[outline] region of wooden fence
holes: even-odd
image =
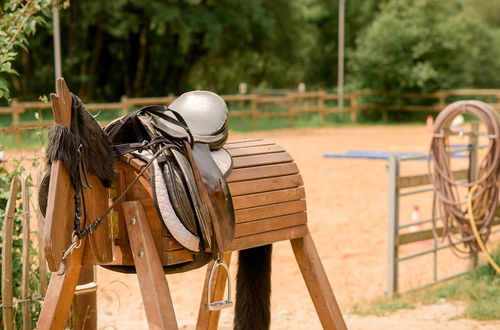
[[[279,95],[247,94],[229,95],[223,96],[229,107],[231,117],[241,117],[252,118],[253,128],[257,129],[259,119],[266,118],[288,118],[291,127],[298,115],[310,113],[315,113],[319,115],[320,124],[323,124],[327,115],[332,114],[349,113],[351,122],[356,124],[359,112],[371,109],[379,109],[382,113],[382,119],[387,120],[387,111],[438,112],[448,104],[459,99],[469,98],[467,99],[481,98],[500,110],[500,89],[482,90],[469,90],[442,90],[434,93],[418,94],[404,94],[400,106],[390,105],[385,105],[382,96],[390,97],[380,91],[356,91],[343,95],[344,107],[338,107],[339,95],[321,91],[297,93],[286,93]],[[22,130],[36,129],[51,126],[53,121],[22,121],[21,116],[29,110],[50,109],[50,103],[38,102],[19,102],[14,99],[8,107],[0,107],[0,116],[11,116],[11,124],[7,127],[0,127],[0,132],[14,132],[19,143]],[[112,111],[117,111],[122,115],[127,113],[134,108],[151,104],[169,104],[174,100],[175,96],[161,97],[137,98],[121,97],[121,102],[86,104],[87,110]],[[373,98],[378,95],[378,99]]]
[[[2,315],[0,325],[2,329],[32,329],[31,318],[31,305],[33,301],[44,297],[47,287],[47,270],[42,242],[41,230],[36,230],[36,240],[30,239],[31,215],[36,215],[38,228],[43,228],[43,217],[38,210],[30,210],[30,204],[29,179],[25,175],[20,178],[16,177],[12,179],[4,215],[1,215],[3,219],[2,242],[2,253],[1,260],[2,264],[1,275],[2,287],[0,304],[2,311]],[[22,223],[22,250],[21,263],[22,271],[19,297],[14,297],[14,286],[17,281],[13,278],[14,268],[13,260],[14,236],[14,223],[16,217],[21,217]],[[38,292],[30,292],[30,272],[35,269],[38,270],[39,289]],[[21,198],[22,212],[16,212],[17,196],[21,187]],[[16,309],[21,311],[22,324],[15,324],[14,318]],[[37,258],[30,257],[30,248],[37,248]],[[34,246],[32,241],[37,241],[38,245]]]

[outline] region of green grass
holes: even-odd
[[[462,316],[468,318],[483,320],[500,320],[500,275],[496,273],[492,266],[486,264],[479,267],[475,270],[453,281],[431,288],[421,290],[402,296],[394,298],[383,298],[372,302],[354,305],[351,312],[361,315],[386,315],[400,309],[412,309],[419,305],[437,304],[445,300],[465,302],[467,306]],[[498,265],[500,263],[500,248],[492,256]]]
[[[404,309],[412,309],[416,308],[414,304],[408,302],[402,301],[398,301],[378,300],[373,302],[365,304],[360,304],[356,305],[352,308],[352,312],[359,315],[364,316],[371,315],[382,316],[387,315],[397,310]]]
[[[30,130],[21,132],[21,142],[17,144],[15,133],[0,133],[0,150],[12,149],[25,148],[41,148],[47,144],[47,137],[48,129],[41,129],[39,130]]]

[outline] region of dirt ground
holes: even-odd
[[[302,174],[306,191],[309,227],[317,249],[349,329],[500,329],[500,321],[486,322],[464,319],[460,316],[465,307],[461,304],[444,301],[440,304],[399,311],[384,317],[360,317],[349,312],[354,304],[382,297],[386,288],[387,266],[388,186],[387,161],[383,160],[324,158],[325,153],[344,152],[350,149],[418,152],[427,150],[430,140],[430,133],[422,126],[377,126],[369,127],[316,128],[267,131],[247,133],[230,132],[230,139],[251,138],[263,138],[273,141],[285,148],[294,158]],[[275,243],[273,254],[272,295],[272,329],[321,329],[320,323],[288,242]],[[148,329],[136,275],[125,275],[98,268],[99,329]],[[205,268],[191,272],[167,277],[171,291],[178,322],[182,329],[194,329],[205,273]],[[426,256],[413,261],[405,261],[401,268],[401,279],[400,286],[404,290],[425,282],[432,277],[432,260]],[[456,270],[463,270],[467,262],[443,251],[438,257],[439,262],[438,275],[445,276]],[[430,212],[430,198],[424,195],[401,201],[401,222],[409,222],[412,205],[419,205],[423,214]],[[221,312],[220,329],[231,329],[234,310],[230,309]],[[402,173],[426,173],[426,162],[414,162],[403,169]],[[430,247],[427,241],[402,250],[407,252]],[[231,267],[233,278],[235,274],[236,257]]]

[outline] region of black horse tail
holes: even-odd
[[[270,306],[271,284],[271,266],[272,244],[239,251],[239,258],[236,288],[236,297],[234,327],[235,330],[268,330],[270,327]]]

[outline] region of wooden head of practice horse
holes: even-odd
[[[298,168],[286,151],[273,143],[261,140],[230,141],[225,146],[233,159],[234,168],[227,180],[234,204],[236,224],[235,237],[225,252],[227,263],[233,251],[240,250],[235,317],[235,328],[267,329],[270,321],[269,303],[271,243],[290,239],[293,250],[324,329],[345,329],[345,324],[307,227],[306,207],[303,183]],[[113,270],[137,273],[147,317],[150,328],[175,329],[177,325],[165,273],[180,272],[200,266],[195,264],[196,255],[181,246],[170,234],[159,218],[152,201],[152,194],[148,170],[138,180],[96,230],[81,242],[81,247],[73,249],[67,257],[65,274],[53,275],[43,305],[38,326],[42,329],[62,329],[70,309],[71,302],[82,265],[101,265]],[[73,194],[67,171],[59,161],[52,165],[47,205],[46,226],[44,230],[47,257],[50,269],[54,271],[59,269],[62,255],[71,244],[73,205]],[[112,200],[121,193],[128,184],[138,176],[145,162],[131,156],[124,156],[115,163],[116,181],[111,189],[106,189],[95,175],[89,174],[88,180],[93,189],[84,189],[87,217],[91,221],[102,214]],[[216,329],[220,311],[206,309],[207,296],[211,300],[223,299],[227,273],[219,271],[215,275],[213,290],[209,290],[210,285],[206,281],[199,312],[197,329]],[[58,79],[57,95],[51,95],[56,122],[68,123],[70,107],[69,91],[63,79]],[[248,304],[258,303],[263,304],[264,308],[252,314]],[[261,296],[248,290],[256,286],[262,288]]]

